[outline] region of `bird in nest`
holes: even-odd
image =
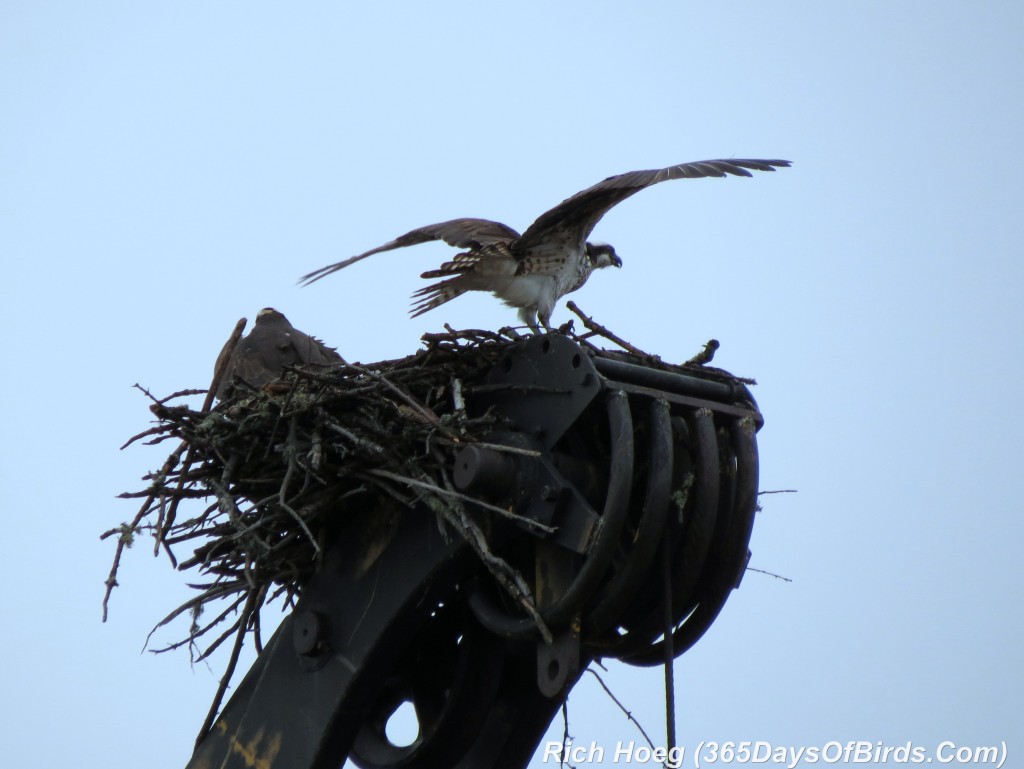
[[[282,377],[290,367],[304,365],[330,366],[343,360],[334,348],[329,347],[319,340],[296,329],[282,313],[269,307],[258,311],[252,332],[239,340],[232,351],[230,344],[226,345],[220,354],[215,365],[215,377],[221,372],[216,395],[219,400],[227,399],[241,385],[250,389],[259,389]],[[225,358],[229,353],[230,357],[225,363]]]
[[[610,266],[621,267],[622,261],[610,244],[587,240],[597,223],[614,206],[647,187],[674,179],[752,175],[749,170],[768,171],[791,166],[787,160],[732,159],[698,161],[657,169],[630,172],[612,176],[572,196],[537,218],[522,235],[505,224],[485,219],[461,218],[417,228],[383,245],[304,275],[300,280],[305,286],[377,253],[437,240],[464,250],[438,268],[422,273],[423,278],[440,280],[414,292],[411,313],[414,318],[469,291],[488,291],[519,311],[519,319],[538,333],[538,322],[550,331],[550,316],[558,299],[582,287],[594,271]]]

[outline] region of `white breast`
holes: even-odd
[[[497,297],[505,301],[508,305],[520,308],[534,308],[544,304],[553,304],[556,292],[556,282],[554,276],[534,274],[515,277],[505,286],[494,292]]]

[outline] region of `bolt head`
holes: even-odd
[[[293,631],[293,642],[296,653],[305,656],[315,655],[320,649],[324,631],[324,623],[322,618],[316,611],[304,611],[296,616]]]

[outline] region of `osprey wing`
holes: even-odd
[[[314,271],[302,277],[300,283],[307,285],[372,255],[391,250],[437,240],[441,240],[454,247],[464,249],[475,249],[493,243],[510,241],[519,237],[519,233],[506,225],[489,220],[472,218],[460,218],[415,229],[383,245],[358,255]]]
[[[528,248],[542,242],[554,231],[572,231],[585,240],[604,214],[614,206],[643,189],[665,181],[688,178],[736,176],[752,176],[749,170],[768,171],[790,166],[790,161],[782,160],[731,159],[698,161],[663,168],[630,172],[610,177],[570,197],[540,216],[525,232],[517,245],[517,249]]]

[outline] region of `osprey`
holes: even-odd
[[[415,229],[383,245],[305,275],[300,282],[306,285],[377,253],[436,240],[440,240],[463,251],[437,269],[424,272],[420,277],[443,279],[414,292],[413,318],[472,290],[489,291],[508,305],[519,308],[519,319],[538,332],[537,318],[550,331],[550,316],[558,299],[582,287],[594,270],[613,265],[620,268],[622,262],[611,245],[586,240],[606,211],[643,189],[671,179],[752,175],[749,170],[768,171],[791,166],[788,160],[701,160],[658,169],[631,172],[612,176],[568,198],[536,219],[522,235],[503,223],[477,218],[460,218]]]
[[[329,365],[343,360],[334,348],[328,347],[318,340],[294,328],[284,315],[270,307],[260,310],[256,317],[253,330],[238,342],[224,371],[217,390],[217,398],[223,400],[232,394],[238,380],[244,382],[252,388],[259,388],[283,376],[289,366],[304,365]],[[219,369],[223,363],[220,356],[214,369]]]

